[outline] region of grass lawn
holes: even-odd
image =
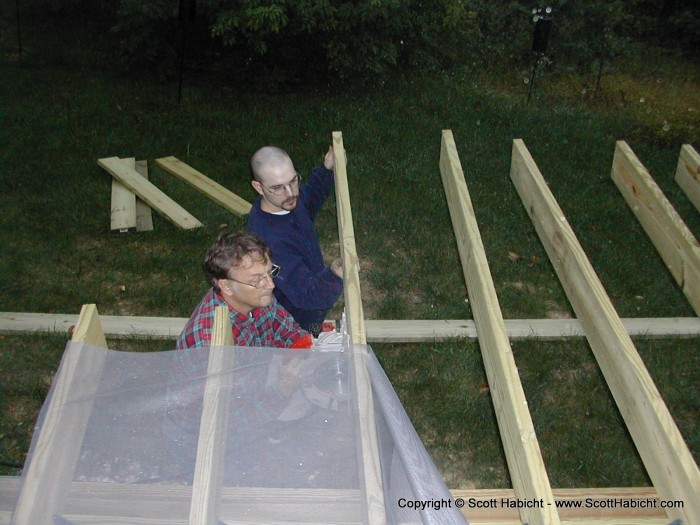
[[[696,237],[700,235],[700,215],[673,181],[679,150],[684,143],[699,144],[700,68],[679,62],[637,60],[611,70],[593,97],[588,77],[545,74],[538,80],[529,106],[526,102],[528,69],[491,72],[474,70],[397,78],[373,85],[320,85],[286,92],[250,91],[186,75],[181,104],[177,104],[177,83],[116,74],[89,61],[90,46],[70,38],[60,50],[28,28],[21,61],[9,36],[0,41],[0,184],[0,311],[78,313],[82,303],[96,303],[102,315],[188,316],[207,287],[201,269],[203,255],[220,229],[242,230],[246,223],[155,166],[154,159],[172,154],[251,202],[255,196],[249,182],[248,158],[260,145],[275,144],[288,149],[300,174],[321,162],[334,130],[344,134],[365,315],[369,319],[464,319],[472,316],[438,168],[441,129],[452,129],[505,318],[548,318],[574,316],[571,307],[508,175],[512,139],[523,138],[622,317],[682,317],[695,315],[609,176],[616,140],[627,140]],[[527,341],[512,344],[553,487],[647,485],[647,476],[584,338],[557,342]],[[451,487],[501,487],[510,486],[477,342],[455,340],[423,345],[373,345],[418,431]],[[15,474],[24,459],[34,421],[66,343],[63,336],[20,337],[0,335],[0,461],[0,474]],[[149,160],[150,180],[206,225],[198,231],[181,231],[155,213],[153,232],[117,234],[109,231],[111,178],[95,161],[111,155]],[[639,350],[697,460],[700,451],[699,340],[635,340]],[[328,261],[339,255],[335,206],[332,198],[319,214],[318,229]],[[144,349],[134,342],[114,341],[115,349]],[[167,343],[155,342],[148,349],[168,349]]]

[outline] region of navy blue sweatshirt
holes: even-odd
[[[261,195],[256,199],[248,216],[248,232],[257,234],[268,246],[274,263],[282,267],[275,281],[276,287],[274,293],[279,303],[287,309],[303,329],[310,331],[316,331],[325,318],[328,311],[338,299],[343,290],[343,281],[325,266],[314,224],[317,213],[334,186],[334,174],[322,165],[312,169],[307,183],[301,186],[296,208],[283,216],[265,212],[261,208]]]

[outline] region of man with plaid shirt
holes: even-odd
[[[233,344],[237,346],[264,346],[288,348],[302,346],[310,347],[311,338],[294,320],[287,310],[280,306],[273,294],[275,286],[273,281],[281,268],[271,263],[269,248],[255,234],[239,235],[224,232],[216,241],[207,254],[204,267],[212,286],[196,308],[178,339],[176,347],[180,349],[208,346],[211,339],[215,307],[228,306],[232,325]]]
[[[228,306],[232,326],[233,346],[245,347],[312,348],[312,335],[301,329],[288,312],[278,304],[272,293],[279,268],[272,264],[268,247],[256,235],[224,233],[219,236],[207,254],[204,267],[212,286],[197,306],[178,339],[167,391],[167,409],[163,424],[163,430],[169,450],[188,479],[192,479],[203,392],[208,366],[208,350],[211,342],[215,309],[219,306]],[[229,446],[241,451],[240,435],[275,422],[289,402],[289,397],[299,384],[300,355],[276,368],[277,381],[270,382],[268,376],[274,351],[262,353],[239,347],[236,354],[233,378],[235,394],[230,402],[230,415]]]

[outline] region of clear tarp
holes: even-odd
[[[448,524],[466,523],[420,440],[370,347],[358,347],[346,352],[318,352],[267,348],[223,347],[164,352],[118,352],[70,342],[37,424],[23,474],[22,487],[12,523],[37,525],[59,523],[320,523],[423,523]],[[197,517],[199,508],[215,508],[216,521]],[[374,475],[381,481],[379,490],[366,481]],[[367,458],[378,457],[378,466]]]

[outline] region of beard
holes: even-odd
[[[282,202],[280,206],[282,209],[290,211],[295,209],[297,204],[298,198],[298,196],[294,196],[289,198]]]

